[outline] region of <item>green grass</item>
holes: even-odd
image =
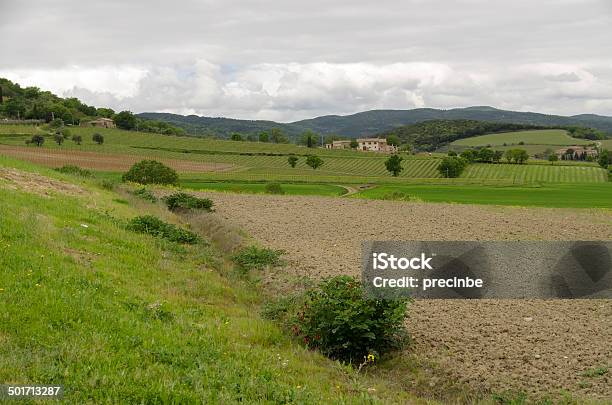
[[[0,141],[7,135],[30,135],[43,132],[36,126],[34,125],[8,124],[3,124],[5,125],[0,124]]]
[[[505,144],[510,145],[518,145],[521,141],[528,145],[583,145],[593,143],[592,141],[574,138],[570,137],[565,130],[560,130],[552,129],[550,130],[543,130],[521,131],[505,133],[484,135],[458,140],[452,143],[453,146],[501,146]]]
[[[509,164],[487,164],[477,163],[469,165],[462,175],[462,178],[473,179],[506,180],[521,183],[535,183],[539,182],[560,183],[602,183],[607,181],[607,174],[605,170],[593,164],[583,166],[552,164],[548,163],[544,164],[529,164],[525,165]]]
[[[608,139],[606,140],[600,141],[602,145],[603,148],[610,150],[612,150],[612,139]]]
[[[128,218],[150,212],[168,221],[179,221],[170,213],[125,195],[119,204],[116,194],[95,188],[89,179],[74,180],[88,191],[77,198],[59,194],[51,198],[6,188],[5,182],[0,181],[0,366],[0,382],[20,384],[63,384],[67,403],[327,403],[331,402],[368,403],[376,400],[366,390],[376,386],[378,398],[385,401],[410,402],[415,399],[380,380],[356,374],[295,343],[274,325],[257,316],[261,299],[257,287],[249,282],[229,275],[222,255],[206,245],[183,246],[128,231],[124,225]],[[0,157],[0,166],[15,166],[27,170],[40,170],[42,174],[59,179],[73,179],[69,176]]]
[[[401,192],[424,201],[475,204],[486,204],[518,206],[593,208],[612,208],[612,182],[602,184],[546,184],[527,186],[503,186],[505,187],[478,185],[440,185],[432,184],[410,185],[386,185],[362,191],[352,197],[360,198],[383,199],[395,191]]]
[[[251,183],[229,182],[200,182],[195,180],[193,181],[181,181],[179,186],[196,190],[201,190],[224,191],[238,193],[265,193],[266,183]],[[333,196],[338,196],[345,193],[346,189],[339,186],[328,184],[318,184],[306,183],[302,184],[280,183],[284,192],[289,195],[310,195]]]

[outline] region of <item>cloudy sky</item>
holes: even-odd
[[[76,96],[90,104],[140,112],[150,111],[288,121],[328,114],[347,114],[370,109],[448,108],[487,104],[506,109],[563,114],[596,113],[612,116],[612,0],[300,0],[99,0],[0,0],[0,75],[25,85],[33,85],[67,96]]]

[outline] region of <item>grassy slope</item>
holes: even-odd
[[[13,125],[14,124],[4,125],[0,124],[0,135],[29,135],[38,133],[42,133],[37,126],[31,125],[21,125],[17,124]]]
[[[124,219],[143,211],[143,203],[118,201],[116,195],[82,184],[89,192],[81,197],[58,196],[50,198],[8,189],[0,182],[0,361],[0,382],[9,383],[64,384],[69,402],[122,403],[148,402],[202,403],[209,402],[295,402],[318,403],[331,401],[368,402],[367,387],[374,386],[382,397],[388,394],[401,401],[401,394],[389,390],[382,381],[373,382],[362,376],[349,376],[333,363],[294,344],[274,326],[257,315],[259,297],[254,286],[243,281],[222,276],[215,268],[226,270],[214,249],[205,247],[185,248],[126,231],[121,224]],[[18,166],[31,171],[28,165],[0,158],[0,166]],[[68,178],[45,170],[45,175],[60,178]],[[161,210],[156,214],[176,220]]]
[[[384,199],[392,193],[399,191],[419,200],[435,202],[448,202],[472,204],[485,204],[525,206],[558,207],[593,208],[612,208],[612,182],[602,184],[545,184],[537,186],[507,186],[503,187],[479,185],[404,185],[390,186],[386,185],[363,191],[355,195],[356,198],[363,198]]]
[[[489,145],[496,146],[500,146],[504,144],[519,144],[519,142],[523,142],[528,145],[580,145],[593,143],[593,141],[584,140],[570,137],[565,130],[554,130],[544,130],[524,131],[496,134],[491,134],[468,138],[455,141],[451,145],[464,146],[484,146]]]

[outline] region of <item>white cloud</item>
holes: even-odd
[[[290,120],[325,114],[350,113],[373,108],[455,107],[487,104],[502,108],[569,114],[591,112],[612,115],[612,58],[607,51],[611,40],[612,11],[607,0],[454,0],[382,0],[375,3],[365,0],[350,0],[297,2],[273,0],[181,0],[173,3],[159,0],[107,1],[84,6],[75,0],[33,1],[5,0],[0,6],[5,22],[0,27],[0,48],[7,57],[0,58],[0,76],[62,94],[82,97],[86,102],[123,109]]]
[[[108,92],[119,99],[134,96],[137,92],[139,83],[147,73],[147,69],[128,66],[103,66],[94,68],[74,65],[66,67],[51,69],[0,69],[0,75],[25,86],[36,86],[56,93],[65,94],[74,88],[85,88],[93,92]]]
[[[562,64],[528,64],[503,67],[487,67],[475,72],[473,67],[421,62],[384,64],[358,63],[257,64],[226,69],[203,59],[190,66],[140,68],[126,67],[122,69],[117,67],[80,72],[71,67],[65,71],[55,70],[51,75],[41,71],[20,72],[19,77],[24,84],[34,83],[56,90],[62,95],[82,98],[85,102],[99,106],[108,105],[116,109],[130,109],[137,112],[158,111],[189,114],[289,121],[326,114],[347,114],[369,109],[404,109],[424,107],[445,108],[486,104],[514,110],[535,110],[543,112],[571,114],[583,112],[607,113],[612,101],[612,69],[590,69],[585,66]]]

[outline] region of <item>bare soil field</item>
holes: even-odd
[[[73,195],[86,194],[85,190],[75,185],[56,180],[33,173],[7,168],[0,168],[0,185],[13,190],[17,189],[47,197],[51,196],[54,193]]]
[[[0,145],[0,153],[12,157],[28,161],[33,163],[55,168],[65,165],[75,165],[87,169],[106,171],[126,171],[135,163],[146,158],[136,155],[106,154],[93,152],[70,150],[58,150],[33,147],[20,147]],[[231,164],[208,162],[200,162],[172,159],[156,159],[180,172],[198,172],[225,171],[234,168]]]
[[[280,272],[266,276],[265,282],[271,289],[281,285],[288,287],[304,276],[315,278],[339,274],[360,275],[361,244],[364,240],[612,240],[612,212],[604,210],[578,210],[412,203],[317,197],[242,195],[208,192],[203,194],[214,200],[218,216],[244,230],[267,246],[287,250],[288,265]],[[612,300],[419,300],[411,305],[408,326],[414,342],[410,350],[425,359],[433,360],[457,379],[474,387],[503,391],[508,389],[523,391],[535,396],[567,390],[580,397],[612,400]],[[593,369],[610,368],[604,375],[593,375]]]

